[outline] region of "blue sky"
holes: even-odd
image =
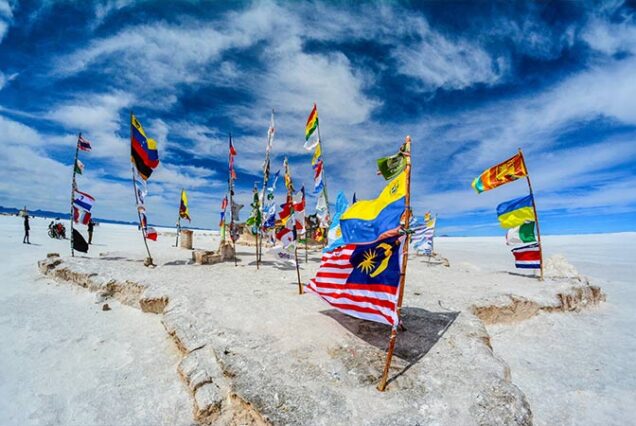
[[[425,2],[362,4],[355,2],[161,2],[118,0],[96,2],[0,1],[0,205],[68,211],[73,148],[79,131],[94,143],[94,151],[81,157],[88,171],[79,178],[79,187],[96,198],[95,216],[124,220],[136,219],[130,177],[128,118],[131,108],[158,144],[161,164],[149,181],[148,213],[150,222],[169,225],[175,223],[181,187],[188,190],[194,226],[217,227],[220,201],[226,190],[227,134],[232,131],[237,149],[238,199],[248,205],[253,184],[260,176],[270,110],[275,108],[277,132],[273,150],[274,171],[288,154],[296,182],[311,186],[310,154],[303,149],[304,123],[314,100],[319,108],[327,184],[333,201],[339,189],[364,199],[377,195],[384,183],[375,173],[375,158],[395,152],[407,133],[413,137],[413,204],[417,214],[430,209],[439,214],[440,232],[452,235],[502,235],[494,213],[497,203],[528,193],[524,180],[478,195],[469,187],[473,178],[487,168],[513,155],[519,146],[524,150],[536,195],[542,230],[545,234],[636,231],[636,9],[621,2]]]

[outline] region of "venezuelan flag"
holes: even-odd
[[[522,225],[527,221],[535,221],[533,196],[530,195],[515,199],[502,203],[497,206],[497,213],[499,221],[502,227],[506,229]]]
[[[398,231],[401,217],[405,209],[405,201],[407,182],[406,170],[404,171],[386,186],[377,199],[371,200],[361,200],[350,206],[342,215],[340,219],[340,225],[344,243],[369,243],[390,236]]]
[[[314,104],[313,108],[307,120],[306,125],[305,134],[306,142],[310,137],[318,126],[318,113],[316,104]]]
[[[140,123],[134,115],[131,115],[131,158],[137,169],[144,180],[147,180],[159,163],[156,141],[147,137]]]

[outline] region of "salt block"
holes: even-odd
[[[180,242],[180,247],[182,248],[189,249],[191,250],[193,246],[193,231],[191,230],[185,229],[181,229],[180,232],[181,239]]]
[[[198,250],[193,250],[192,257],[193,261],[197,264],[213,264],[222,262],[222,256],[212,251]]]

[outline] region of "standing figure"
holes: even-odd
[[[29,218],[28,214],[25,214],[24,219],[24,233],[23,244],[30,244],[29,237],[30,226],[29,223]]]
[[[90,220],[87,226],[88,226],[88,238],[89,236],[88,243],[89,245],[92,244],[92,240],[94,227],[95,224],[91,218]]]

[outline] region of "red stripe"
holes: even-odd
[[[347,299],[356,302],[366,302],[375,305],[394,310],[395,308],[395,303],[387,300],[379,299],[370,297],[355,295],[339,293],[333,293],[319,292],[319,294],[328,297],[339,299]]]
[[[132,148],[135,152],[149,168],[155,168],[159,165],[159,160],[151,160],[148,155],[148,154],[139,141],[138,142],[133,136],[131,139],[131,144]]]
[[[346,289],[357,290],[362,290],[369,291],[386,293],[392,295],[397,294],[398,287],[396,287],[385,285],[356,284],[334,284],[317,282],[311,281],[318,288]]]
[[[320,269],[325,268],[329,268],[348,269],[353,269],[352,265],[350,263],[346,264],[339,264],[335,263],[325,262],[320,267]]]
[[[327,302],[332,306],[344,310],[349,310],[364,313],[376,314],[385,318],[389,324],[394,325],[394,319],[381,312],[381,311],[370,308],[353,305],[331,303]]]
[[[337,273],[335,272],[321,272],[319,271],[316,275],[316,277],[326,278],[330,278],[345,279],[350,275],[350,272]]]
[[[516,252],[513,253],[516,261],[539,261],[540,259],[540,252],[541,251],[537,250],[536,251]]]

